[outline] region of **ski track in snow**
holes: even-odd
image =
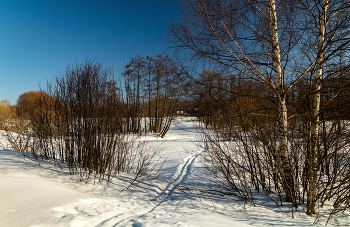
[[[88,199],[82,199],[77,202],[71,203],[54,208],[55,217],[62,220],[62,222],[58,221],[59,225],[64,223],[71,227],[90,226],[102,227],[113,226],[125,226],[140,227],[144,226],[141,222],[135,221],[144,218],[148,215],[156,216],[160,216],[164,215],[162,204],[168,201],[178,185],[185,181],[190,174],[191,168],[195,160],[201,151],[192,154],[185,158],[183,160],[177,167],[175,172],[168,183],[162,183],[159,189],[156,185],[155,187],[157,192],[156,196],[144,202],[139,202],[140,200],[136,196],[126,197],[125,199],[108,199],[108,200],[96,198]],[[32,225],[32,227],[38,227],[44,225]]]
[[[131,211],[116,216],[108,219],[97,225],[95,225],[100,227],[109,226],[124,226],[133,222],[132,226],[139,227],[143,226],[142,224],[136,221],[137,217],[145,215],[151,213],[171,196],[176,188],[177,185],[186,180],[187,177],[190,173],[191,167],[199,153],[197,154],[193,154],[185,158],[182,163],[178,166],[176,171],[172,178],[172,182],[168,183],[166,187],[161,192],[157,198],[153,199],[157,201],[156,205],[148,203],[140,206],[136,208]],[[139,209],[142,208],[142,212],[135,214],[134,211]]]

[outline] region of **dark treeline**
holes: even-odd
[[[259,83],[243,78],[239,78],[210,71],[203,71],[196,80],[189,85],[193,88],[189,94],[189,98],[187,109],[194,110],[194,114],[201,119],[202,122],[213,127],[228,127],[237,125],[237,118],[245,116],[250,116],[250,123],[254,124],[255,121],[264,122],[276,120],[278,112],[276,108],[276,99],[273,93]],[[321,117],[322,121],[333,120],[337,119],[344,120],[350,120],[350,114],[349,110],[350,102],[350,80],[348,76],[343,76],[335,78],[327,78],[323,80],[322,95],[322,112]],[[312,103],[311,95],[314,90],[313,85],[307,78],[303,78],[295,87],[292,92],[287,95],[288,116],[296,116],[299,120],[304,119],[309,121],[311,117],[310,114]]]

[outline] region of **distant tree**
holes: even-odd
[[[37,104],[40,99],[44,94],[43,92],[39,91],[31,91],[21,94],[17,100],[18,113],[19,115],[20,116],[26,119],[29,119],[31,114],[34,112],[36,104]]]
[[[133,107],[134,118],[134,122],[132,122],[133,127],[133,131],[137,133],[141,133],[141,119],[143,112],[143,106],[141,94],[142,96],[143,92],[141,91],[145,90],[145,82],[144,84],[146,73],[146,65],[145,58],[138,55],[137,56],[133,58],[132,57],[130,62],[129,63],[125,65],[125,70],[124,74],[126,74],[129,80],[130,81],[128,82],[133,84],[132,95],[133,98],[131,103]]]
[[[167,56],[158,55],[153,58],[149,56],[145,58],[140,56],[132,57],[130,62],[125,65],[125,69],[122,75],[123,75],[125,83],[125,100],[127,107],[128,119],[133,119],[133,121],[127,120],[127,125],[128,131],[133,133],[150,132],[159,133],[160,136],[164,136],[174,116],[178,99],[181,92],[180,84],[182,84],[182,79],[180,71],[171,58]],[[144,119],[144,123],[143,125],[140,119]],[[142,124],[144,127],[142,130]]]
[[[16,109],[15,107],[11,105],[9,100],[3,100],[1,101],[0,102],[0,129],[5,129],[5,121],[11,119],[13,119],[17,117],[16,113]]]

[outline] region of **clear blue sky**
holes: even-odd
[[[81,63],[86,57],[97,59],[106,66],[114,65],[117,69],[121,70],[122,65],[138,54],[142,56],[163,54],[166,49],[165,41],[161,38],[165,33],[165,26],[168,20],[176,16],[180,9],[180,0],[52,0],[0,0],[0,100],[8,99],[14,105],[19,95],[25,92],[39,89],[39,83],[44,84],[60,72],[64,72],[67,63],[73,63],[77,60]]]

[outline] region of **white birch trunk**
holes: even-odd
[[[324,0],[323,3],[322,10],[319,21],[319,33],[318,52],[316,61],[317,63],[315,83],[315,91],[313,97],[312,115],[311,124],[311,130],[310,147],[308,159],[309,173],[308,179],[309,181],[309,188],[307,194],[307,215],[315,214],[315,207],[317,191],[317,182],[318,162],[317,158],[318,154],[319,128],[320,124],[320,120],[319,116],[320,112],[321,92],[322,81],[323,65],[324,51],[324,47],[326,28],[326,16],[328,5],[328,0]]]
[[[279,109],[279,116],[278,121],[279,145],[278,149],[280,161],[282,172],[283,187],[286,193],[286,202],[292,202],[294,197],[294,185],[289,159],[288,150],[287,129],[288,131],[287,115],[286,96],[282,71],[279,41],[275,0],[269,0],[269,10],[271,31],[272,39],[273,63],[276,79],[276,87],[278,95],[279,103],[278,107]]]

